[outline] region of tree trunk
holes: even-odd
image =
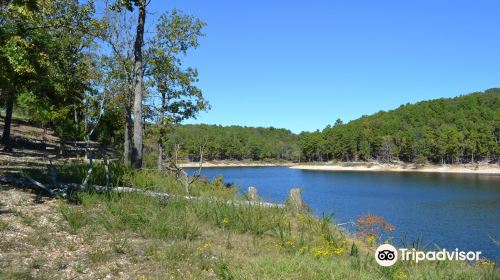
[[[74,106],[73,111],[74,115],[75,131],[77,135],[79,132],[79,126],[78,117],[77,106],[75,103]],[[76,136],[74,140],[75,141],[77,141]]]
[[[11,130],[12,117],[14,101],[14,98],[10,97],[7,97],[6,111],[6,115],[4,121],[4,128],[2,137],[2,141],[4,144],[4,150],[6,151],[10,151],[12,150],[12,146],[10,134]]]
[[[158,145],[158,171],[163,171],[163,147],[162,143],[159,142]]]
[[[124,162],[125,166],[129,167],[131,164],[131,155],[130,150],[131,152],[132,137],[131,133],[133,128],[132,123],[131,113],[130,102],[127,103],[130,103],[126,105],[125,120],[124,141]]]
[[[144,28],[146,16],[146,0],[140,0],[138,22],[136,36],[134,47],[134,80],[135,78],[134,87],[134,128],[133,139],[132,162],[132,167],[138,169],[142,168],[143,153],[142,148],[143,150],[143,121],[142,117],[143,81],[142,49],[143,44]]]
[[[164,151],[163,143],[163,139],[165,135],[164,126],[165,125],[164,120],[166,108],[166,94],[162,92],[161,101],[161,105],[159,119],[159,124],[158,122],[159,127],[158,148],[158,170],[161,171],[163,170],[163,149]]]

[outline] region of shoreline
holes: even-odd
[[[418,168],[413,164],[404,165],[396,164],[391,165],[387,164],[360,165],[356,166],[335,165],[296,165],[289,167],[294,169],[316,171],[349,171],[372,172],[411,172],[434,173],[470,174],[481,174],[500,175],[500,166],[493,164],[486,164],[480,165],[476,168],[471,165],[455,164],[451,165],[428,165]]]
[[[227,161],[215,162],[210,161],[208,162],[203,162],[202,167],[205,168],[220,168],[243,167],[290,167],[294,165],[294,163],[288,162],[279,163],[257,162],[234,161],[230,161],[226,162]],[[183,168],[199,168],[199,162],[189,162],[187,163],[180,163],[179,166]]]
[[[226,168],[249,167],[286,167],[299,170],[318,171],[329,171],[333,172],[340,171],[377,172],[411,172],[434,173],[470,174],[481,174],[500,175],[500,166],[496,164],[481,164],[477,165],[465,164],[432,165],[430,164],[417,168],[415,164],[387,164],[373,163],[361,164],[357,163],[329,164],[300,164],[289,162],[279,162],[275,163],[267,162],[224,161],[211,161],[203,163],[203,168]],[[199,162],[186,162],[178,165],[183,168],[199,168]],[[348,164],[354,164],[351,166]]]

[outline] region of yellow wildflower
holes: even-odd
[[[399,269],[401,270],[397,270],[392,276],[392,279],[400,280],[404,280],[409,279],[409,276],[406,271]]]
[[[307,248],[304,246],[300,248],[299,251],[300,254],[304,254]]]
[[[495,265],[496,264],[492,261],[488,259],[481,259],[476,263],[480,266],[486,267]]]

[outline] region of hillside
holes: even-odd
[[[298,161],[368,161],[377,160],[383,162],[400,161],[418,163],[432,162],[437,163],[468,163],[482,161],[497,162],[500,158],[500,89],[491,89],[484,92],[473,93],[453,98],[444,98],[403,105],[396,109],[362,117],[344,124],[339,120],[321,131],[311,132],[302,132],[299,136],[286,129],[207,125],[180,125],[168,139],[168,146],[180,145],[181,156],[190,160],[198,160],[200,146],[206,141],[204,156],[206,160],[263,160],[268,159]]]
[[[500,161],[500,89],[491,89],[484,92],[470,94],[448,99],[443,98],[411,104],[403,105],[396,109],[386,112],[382,111],[373,115],[363,117],[345,124],[338,122],[334,125],[326,127],[322,132],[308,133],[303,133],[300,138],[302,154],[309,160],[333,160],[352,161],[377,159],[383,162],[398,160],[408,162],[414,162],[459,163],[481,161]]]

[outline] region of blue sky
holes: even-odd
[[[382,110],[397,108],[401,104],[442,97],[449,97],[500,86],[500,1],[426,1],[265,1],[179,0],[169,1],[151,0],[148,22],[150,26],[161,12],[174,7],[207,21],[206,35],[198,49],[190,52],[185,64],[199,69],[200,86],[213,109],[186,123],[203,123],[227,125],[270,126],[288,128],[295,132],[317,130],[334,123],[337,118],[347,121]]]

